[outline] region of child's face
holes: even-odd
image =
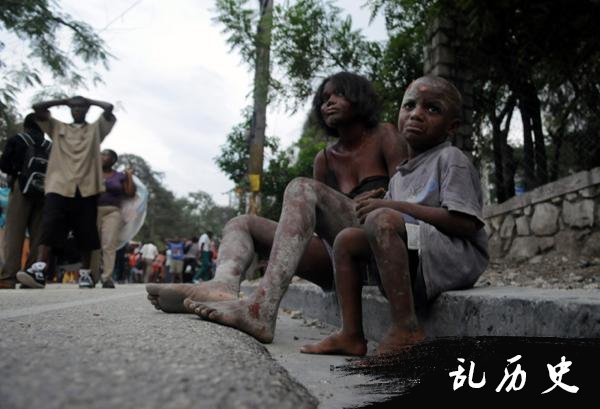
[[[426,80],[417,80],[410,85],[404,95],[398,118],[398,128],[400,132],[406,139],[413,151],[419,153],[427,150],[443,142],[457,129],[459,122],[454,113],[455,109],[443,89]]]
[[[328,81],[323,88],[322,97],[321,114],[326,125],[332,128],[336,128],[341,125],[348,123],[352,120],[352,106],[350,101],[337,91],[334,84],[330,81]]]

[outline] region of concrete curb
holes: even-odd
[[[567,290],[514,287],[483,287],[460,291],[445,292],[426,310],[418,313],[428,337],[497,336],[556,337],[563,338],[593,338],[600,337],[600,290]],[[280,307],[302,311],[305,317],[315,318],[338,327],[340,323],[339,310],[334,292],[324,292],[318,286],[308,283],[294,283],[289,288]],[[384,333],[390,320],[388,301],[380,295],[377,287],[364,287],[363,292],[363,323],[366,336],[370,339],[379,341]],[[247,294],[253,291],[254,285],[246,283],[241,288]]]

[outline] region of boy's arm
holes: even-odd
[[[432,207],[408,202],[379,199],[367,199],[358,203],[356,208],[359,219],[363,223],[369,213],[379,208],[390,208],[399,212],[407,214],[415,218],[423,221],[435,227],[446,234],[453,236],[469,236],[474,234],[481,227],[478,221],[475,217],[459,212],[449,211],[445,208],[441,207]]]

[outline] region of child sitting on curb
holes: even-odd
[[[468,157],[447,141],[458,128],[461,99],[459,91],[449,82],[439,77],[427,76],[413,81],[405,92],[398,119],[398,129],[409,143],[409,158],[397,168],[397,172],[390,181],[388,193],[384,199],[368,198],[359,202],[355,208],[363,226],[346,228],[335,238],[334,251],[336,287],[342,316],[342,329],[318,343],[302,347],[301,352],[321,354],[366,355],[367,347],[362,326],[361,288],[361,269],[374,259],[378,268],[384,293],[389,300],[392,322],[377,350],[378,354],[392,353],[424,339],[426,335],[416,316],[416,309],[423,306],[444,291],[468,288],[472,286],[487,267],[487,236],[483,228],[481,186],[478,174]]]

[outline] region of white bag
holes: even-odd
[[[119,236],[119,244],[118,248],[122,247],[133,239],[133,238],[139,231],[144,223],[147,211],[148,199],[148,189],[137,176],[133,175],[133,180],[136,187],[136,194],[132,198],[128,198],[123,201],[120,209],[122,219],[124,223]]]

